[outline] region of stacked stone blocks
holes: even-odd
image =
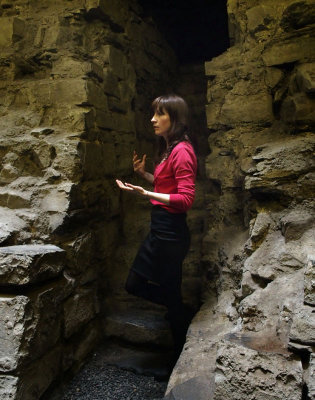
[[[280,1],[276,3],[263,0],[252,2],[229,0],[228,9],[232,46],[227,52],[205,64],[205,72],[208,80],[207,113],[210,153],[206,160],[206,172],[212,190],[205,196],[210,215],[208,231],[203,241],[203,262],[207,289],[205,296],[207,300],[199,314],[192,323],[185,348],[169,382],[168,393],[185,397],[184,382],[200,380],[200,388],[212,399],[286,399],[314,398],[314,306],[313,302],[314,236],[314,133],[314,47],[314,1]]]
[[[143,204],[122,196],[115,184],[115,177],[129,177],[132,173],[131,157],[133,149],[138,146],[139,151],[152,151],[154,141],[148,131],[150,99],[163,91],[162,77],[166,88],[174,75],[176,59],[151,20],[142,20],[142,10],[135,1],[122,1],[80,0],[48,2],[9,1],[0,4],[0,104],[1,126],[0,153],[0,251],[1,335],[0,355],[1,363],[0,397],[6,399],[39,399],[56,381],[78,369],[104,334],[100,322],[116,302],[115,284],[124,302],[126,297],[122,284],[132,256],[120,263],[119,255],[122,231],[126,232],[124,244],[130,255],[134,250],[134,243],[140,240],[144,222]],[[128,217],[133,227],[139,211],[139,230],[130,235]]]

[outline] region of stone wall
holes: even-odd
[[[314,382],[314,268],[315,258],[314,235],[314,165],[312,157],[314,150],[315,62],[314,22],[315,10],[313,1],[280,0],[276,2],[267,0],[247,1],[229,0],[228,5],[229,21],[232,46],[227,52],[205,64],[205,71],[208,81],[208,95],[206,108],[211,152],[206,161],[206,172],[209,182],[206,200],[209,213],[208,230],[203,242],[203,267],[205,279],[204,305],[191,325],[184,350],[172,374],[168,388],[169,398],[193,399],[306,399],[315,399]]]
[[[176,59],[151,20],[143,20],[141,8],[133,1],[74,0],[70,1],[9,1],[1,2],[0,15],[0,102],[1,124],[0,153],[0,316],[0,398],[5,399],[38,399],[58,379],[77,370],[90,352],[103,336],[101,317],[106,310],[105,301],[112,293],[108,277],[114,277],[118,261],[115,255],[123,234],[133,242],[141,235],[142,212],[137,219],[134,214],[143,205],[122,196],[114,182],[115,177],[130,178],[132,172],[131,159],[132,150],[136,147],[141,151],[152,151],[152,140],[148,133],[150,99],[169,89],[175,73]]]
[[[104,0],[36,1],[6,0],[0,5],[0,129],[0,397],[6,399],[38,399],[57,380],[76,371],[93,348],[108,331],[110,314],[136,307],[154,314],[152,307],[127,296],[122,287],[132,259],[148,228],[150,205],[144,200],[119,192],[114,183],[115,176],[141,183],[133,176],[130,156],[134,148],[141,154],[147,153],[152,167],[154,143],[150,126],[150,102],[156,95],[175,90],[186,97],[194,112],[200,147],[200,171],[196,203],[188,218],[194,238],[184,268],[184,299],[197,306],[202,286],[204,305],[191,325],[183,353],[170,380],[168,391],[176,398],[196,399],[311,399],[315,398],[314,372],[314,166],[311,159],[314,145],[314,1],[229,0],[228,5],[231,49],[206,64],[208,96],[205,101],[199,65],[178,69],[176,58],[150,19],[143,19],[141,9],[134,0]],[[206,101],[208,131],[204,129],[202,107]]]

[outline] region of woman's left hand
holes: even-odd
[[[129,183],[124,183],[121,181],[117,179],[116,178],[116,182],[119,188],[123,190],[131,192],[138,193],[144,196],[147,196],[148,192],[143,188],[140,186],[136,186]]]

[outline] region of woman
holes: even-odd
[[[191,141],[188,125],[188,108],[186,102],[176,94],[157,97],[152,104],[154,114],[151,120],[155,133],[159,138],[158,161],[153,175],[145,169],[146,154],[140,159],[134,151],[133,159],[134,171],[154,186],[154,191],[149,191],[140,186],[136,186],[116,180],[118,188],[149,198],[153,206],[151,216],[151,230],[140,248],[132,266],[126,284],[126,290],[131,294],[142,297],[155,303],[165,305],[168,309],[167,317],[169,321],[173,337],[176,357],[179,355],[185,342],[186,331],[192,316],[183,304],[181,295],[182,263],[187,253],[190,242],[190,236],[186,221],[186,212],[193,204],[195,192],[195,181],[197,170],[197,160]]]

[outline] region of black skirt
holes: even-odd
[[[140,275],[151,281],[164,286],[177,287],[181,285],[182,273],[182,263],[188,251],[190,243],[190,236],[186,221],[186,213],[177,214],[171,213],[159,206],[153,206],[151,214],[151,228],[149,233],[142,244],[136,256],[131,269]]]

